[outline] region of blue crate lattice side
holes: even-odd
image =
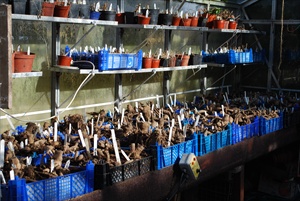
[[[193,138],[184,142],[168,147],[162,147],[161,145],[157,145],[155,146],[156,152],[156,161],[155,168],[158,170],[162,169],[162,168],[170,166],[174,164],[178,158],[181,158],[184,153],[195,153],[193,154],[197,155],[197,150],[198,142],[196,137],[193,137]]]
[[[275,118],[268,119],[268,120],[263,117],[260,117],[260,135],[264,135],[269,133],[274,132],[283,128],[283,121],[284,117],[282,111],[279,115],[279,117]]]
[[[70,199],[93,191],[94,187],[94,166],[92,162],[89,162],[86,167],[86,170],[57,177],[29,183],[26,183],[26,179],[20,179],[16,176],[15,180],[10,180],[7,186],[8,190],[2,193],[8,192],[8,195],[3,195],[7,201],[53,201],[53,200],[57,201]]]

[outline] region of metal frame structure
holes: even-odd
[[[44,17],[38,18],[35,16],[13,14],[11,19],[35,21],[44,21],[52,23],[52,65],[56,64],[56,55],[59,55],[60,47],[60,41],[59,32],[61,23],[74,23],[86,25],[93,24],[103,26],[115,26],[118,31],[117,32],[116,41],[117,45],[122,43],[122,39],[119,30],[125,28],[159,29],[163,29],[165,32],[165,40],[164,49],[170,49],[170,36],[172,31],[181,30],[191,30],[198,31],[201,38],[202,44],[199,44],[205,49],[207,41],[206,40],[206,34],[210,32],[224,32],[224,30],[208,30],[202,27],[192,27],[188,28],[184,27],[160,26],[154,25],[117,25],[117,23],[106,21],[99,21],[78,19],[66,18],[65,19],[52,17]],[[267,90],[269,91],[275,89],[271,87],[272,80],[275,82],[277,89],[281,91],[281,88],[277,79],[273,71],[274,45],[274,26],[280,24],[298,24],[300,20],[292,20],[284,21],[275,19],[277,0],[272,1],[272,15],[270,20],[250,20],[246,12],[245,8],[261,0],[241,0],[237,1],[229,0],[226,3],[218,1],[200,0],[191,0],[190,2],[218,6],[238,8],[242,11],[246,19],[241,21],[244,23],[253,24],[270,24],[270,35],[269,58],[266,62],[268,69]],[[51,114],[53,115],[57,114],[58,107],[60,98],[59,81],[61,70],[52,72],[51,97]],[[115,100],[120,100],[115,102],[115,106],[119,108],[121,107],[122,89],[122,75],[124,72],[115,71]],[[170,69],[163,72],[163,97],[166,104],[168,101],[168,97],[170,94],[169,88],[170,82],[170,72],[177,69]],[[200,91],[205,92],[207,88],[206,82],[207,78],[204,76],[200,76]],[[239,33],[250,33],[254,34],[259,45],[262,48],[256,36],[259,32],[244,30],[239,31]],[[122,12],[124,9],[124,0],[118,0],[117,2]],[[170,8],[173,1],[171,0],[166,0],[166,8]],[[183,0],[181,6],[186,2],[189,0]],[[26,75],[28,74],[16,77],[28,76]],[[205,66],[201,66],[202,69]],[[54,68],[50,70],[56,69]]]

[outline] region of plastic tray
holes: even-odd
[[[143,53],[140,49],[136,54],[128,54],[110,53],[105,50],[101,50],[98,54],[98,61],[99,59],[98,68],[99,71],[112,70],[140,70],[142,67],[142,59]]]
[[[262,51],[253,51],[253,62],[262,63],[260,62],[265,62],[264,58],[265,60],[265,50],[260,50]]]
[[[3,196],[1,200],[10,201],[54,201],[66,200],[94,191],[94,165],[91,161],[86,165],[86,170],[57,177],[49,179],[28,183],[27,184],[25,179],[21,179],[16,176],[14,180],[10,180],[7,185],[1,185],[2,195]]]
[[[245,125],[243,125],[241,126],[234,123],[232,125],[232,144],[235,144],[242,141],[246,139],[248,139],[252,137],[260,135],[259,134],[259,117],[256,117],[252,123]]]
[[[236,52],[233,50],[229,50],[229,52],[227,53],[222,53],[216,54],[214,55],[214,59],[216,63],[225,64],[235,64],[252,63],[253,61],[253,55],[251,47],[248,51],[244,52]]]
[[[158,145],[154,146],[156,150],[156,160],[155,169],[159,170],[165,167],[171,166],[172,165],[180,158],[181,158],[184,153],[193,153],[196,155],[198,148],[198,143],[197,136],[193,135],[191,139],[186,141],[169,147],[165,147],[165,148],[160,145]]]
[[[208,153],[216,150],[221,148],[232,144],[232,132],[231,125],[228,125],[228,127],[226,130],[216,133],[211,134],[206,136],[202,133],[198,133],[198,141],[199,147],[198,151],[197,156],[201,156]]]
[[[269,133],[274,132],[283,128],[283,113],[280,113],[279,117],[270,119],[268,120],[262,117],[260,117],[260,135],[264,135]]]
[[[111,167],[106,163],[105,164],[95,165],[95,189],[102,189],[106,187],[115,183],[121,182],[126,180],[137,176],[142,175],[153,170],[153,165],[152,160],[153,158],[154,157],[151,156],[125,164],[119,166]]]

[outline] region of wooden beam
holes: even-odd
[[[8,109],[12,107],[12,32],[11,5],[0,5],[0,19],[1,23],[0,36],[0,47],[1,51],[0,60],[0,107],[6,109]]]

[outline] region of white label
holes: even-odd
[[[8,173],[10,173],[10,180],[15,180],[14,170],[12,170]]]
[[[168,142],[168,146],[170,146],[172,135],[172,129],[174,128],[170,127],[169,135]]]
[[[120,156],[119,153],[117,144],[116,139],[115,133],[114,129],[111,129],[112,140],[115,154],[117,162],[121,164]]]
[[[167,105],[173,114],[173,112],[174,112],[171,106],[169,105],[171,104],[167,104]]]
[[[93,142],[94,146],[92,147],[94,147],[93,151],[93,155],[96,156],[97,156],[97,150],[98,136],[96,133],[94,136]]]
[[[182,129],[181,119],[179,115],[176,117],[178,118],[179,128]]]
[[[54,159],[51,159],[50,172],[53,172],[54,168]]]
[[[54,142],[58,141],[57,140],[57,122],[54,122]]]
[[[121,152],[123,156],[124,156],[127,161],[130,161],[130,159],[126,153],[121,149]]]
[[[86,147],[85,141],[82,134],[82,132],[79,128],[78,133],[80,137],[81,142],[83,147]]]

